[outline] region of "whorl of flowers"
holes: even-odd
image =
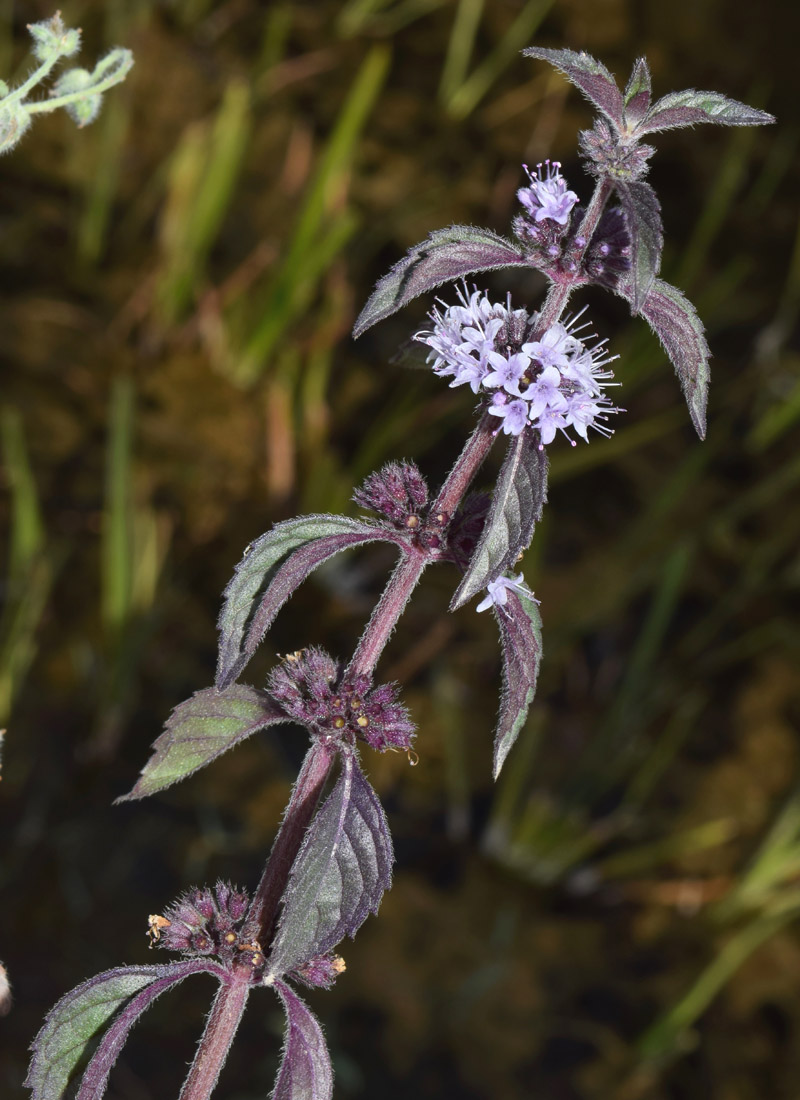
[[[509,296],[505,305],[491,302],[486,292],[475,290],[469,296],[466,284],[458,290],[460,304],[431,311],[432,329],[418,332],[414,338],[432,349],[428,359],[438,377],[452,377],[451,386],[469,385],[474,394],[486,394],[489,414],[499,418],[498,431],[517,436],[529,427],[538,431],[542,444],[550,444],[558,431],[568,437],[569,428],[586,441],[589,427],[607,436],[613,433],[605,424],[608,414],[619,411],[604,394],[604,387],[612,384],[613,373],[605,368],[614,359],[606,354],[605,340],[589,346],[575,334],[588,326],[576,326],[580,313],[565,324],[555,323],[542,332],[538,328],[539,315],[512,309]]]
[[[372,685],[370,678],[363,675],[348,677],[337,662],[320,648],[310,647],[287,656],[270,674],[267,686],[268,692],[289,717],[324,737],[353,741],[358,738],[380,752],[389,749],[406,751],[410,748],[416,729],[406,708],[397,700],[397,686],[393,684]]]

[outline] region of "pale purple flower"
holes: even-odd
[[[566,429],[569,425],[567,419],[561,412],[551,408],[547,408],[543,412],[536,420],[535,425],[539,431],[542,445],[547,445],[553,441],[557,432],[560,431],[566,435]],[[570,440],[571,443],[574,447],[574,441]]]
[[[487,586],[487,594],[477,606],[476,611],[480,613],[492,607],[505,608],[508,598],[508,591],[513,591],[528,598],[533,598],[532,594],[524,583],[523,574],[520,573],[514,577],[499,576],[494,581],[490,581]]]
[[[528,403],[529,408],[528,415],[533,422],[548,408],[557,411],[561,411],[566,408],[566,401],[559,388],[562,382],[560,371],[553,366],[547,366],[525,392],[523,396]]]
[[[531,185],[517,190],[517,198],[537,223],[549,219],[563,226],[567,224],[572,208],[578,201],[577,194],[567,189],[566,182],[560,173],[560,162],[547,160],[537,165],[535,175],[525,166]]]
[[[515,435],[521,434],[528,422],[529,412],[529,406],[525,400],[519,399],[508,402],[505,393],[497,393],[488,411],[492,415],[502,418],[501,430],[506,434]]]
[[[545,367],[554,366],[560,369],[568,365],[570,354],[583,347],[581,342],[574,337],[564,325],[557,323],[548,328],[539,339],[522,344],[522,351]]]
[[[528,355],[521,352],[515,353],[508,356],[492,351],[487,356],[489,366],[493,369],[483,378],[483,383],[486,388],[502,388],[514,396],[520,397],[519,382],[529,367],[531,361]]]

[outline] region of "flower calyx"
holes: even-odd
[[[410,749],[416,730],[407,710],[397,699],[397,686],[393,684],[373,686],[369,677],[362,675],[351,676],[341,670],[341,665],[320,648],[312,647],[286,656],[271,673],[267,685],[268,693],[290,718],[309,729],[317,737],[351,746],[359,739],[378,751]]]
[[[266,960],[257,938],[258,926],[247,921],[250,900],[248,894],[220,881],[213,890],[208,887],[193,888],[164,910],[163,914],[151,915],[148,919],[148,932],[151,947],[156,946],[191,957],[214,956],[227,968],[240,967],[250,971],[249,979],[256,985],[261,981]]]
[[[405,536],[404,541],[409,545],[421,550],[432,560],[439,559],[444,551],[446,530],[451,518],[446,512],[432,510],[428,502],[429,495],[427,483],[418,468],[412,461],[391,462],[368,476],[361,487],[354,492],[352,499],[362,507],[376,512],[382,517],[382,523]]]

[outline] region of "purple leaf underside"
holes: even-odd
[[[51,1011],[32,1045],[33,1055],[25,1085],[33,1091],[33,1100],[62,1100],[72,1075],[89,1042],[119,1009],[119,1014],[102,1038],[84,1073],[76,1100],[99,1100],[104,1095],[109,1073],[132,1027],[141,1015],[162,992],[194,974],[208,972],[225,982],[227,974],[220,966],[206,959],[194,959],[161,966],[123,967],[107,971],[81,984],[60,1000]]]
[[[657,278],[639,312],[657,336],[674,367],[682,388],[693,424],[700,438],[704,440],[706,433],[706,415],[708,388],[710,374],[709,365],[710,352],[704,333],[704,327],[692,303],[676,288]],[[630,301],[631,289],[623,279],[616,291]]]
[[[276,981],[274,987],[281,999],[286,1015],[286,1028],[283,1054],[271,1100],[331,1100],[333,1093],[333,1073],[330,1058],[320,1024],[302,1000],[284,982]]]
[[[153,755],[142,770],[140,778],[130,792],[116,801],[121,802],[145,797],[164,789],[192,774],[252,734],[271,725],[289,720],[281,709],[262,691],[244,684],[235,684],[223,690],[212,688],[203,689],[175,708],[167,722],[164,731],[153,745]]]
[[[629,81],[624,92],[624,109],[626,126],[632,126],[638,124],[650,108],[652,90],[649,69],[645,58],[638,58],[634,64]]]
[[[547,62],[560,72],[583,93],[585,97],[608,118],[619,132],[623,124],[623,98],[614,78],[607,68],[587,53],[568,50],[551,49],[532,47],[522,51],[524,55]]]
[[[400,542],[390,531],[365,522],[332,515],[311,515],[279,524],[249,546],[224,593],[224,601],[218,625],[220,636],[216,683],[224,689],[240,675],[282,606],[302,582],[322,563],[343,550],[375,541]]]
[[[379,281],[357,320],[352,335],[357,338],[373,325],[389,316],[423,293],[470,274],[514,266],[532,266],[518,246],[488,229],[457,225],[432,232],[427,240],[416,245]]]
[[[632,312],[639,313],[660,267],[663,244],[663,231],[659,203],[653,188],[645,182],[617,182],[615,186],[625,217],[630,237],[631,265],[627,278],[630,287]]]
[[[545,447],[540,449],[538,433],[525,431],[512,439],[496,484],[487,518],[471,560],[450,604],[451,612],[460,607],[513,565],[518,557],[530,544],[536,522],[540,519],[547,496],[547,479],[548,461]]]
[[[393,850],[386,817],[377,796],[361,771],[353,753],[343,755],[342,771],[330,795],[313,819],[292,869],[268,966],[270,972],[277,977],[304,964],[313,957],[330,951],[347,935],[353,937],[370,912],[376,913],[385,890],[390,886]]]
[[[498,622],[503,658],[503,686],[493,753],[493,778],[497,778],[508,754],[525,723],[530,705],[534,698],[542,652],[542,629],[538,606],[534,599],[508,589],[506,606],[495,608],[495,616]]]
[[[717,93],[688,89],[666,95],[655,103],[637,130],[641,134],[707,123],[730,126],[763,125],[776,121],[772,115]]]

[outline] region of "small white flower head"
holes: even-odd
[[[505,304],[491,302],[488,295],[461,285],[458,305],[437,307],[430,314],[433,328],[416,333],[414,339],[430,347],[429,361],[438,376],[451,378],[450,386],[469,385],[473,393],[489,397],[488,413],[498,418],[497,432],[517,436],[528,430],[537,430],[542,447],[552,442],[559,431],[575,445],[569,434],[570,427],[585,441],[590,427],[604,435],[612,433],[605,423],[609,414],[619,411],[604,394],[604,387],[614,384],[604,340],[590,345],[583,333],[589,324],[579,323],[582,313],[563,323],[558,322],[543,330],[539,327],[539,314],[511,308],[510,298]]]
[[[517,190],[517,197],[528,213],[536,223],[549,219],[562,226],[567,224],[572,208],[578,201],[578,195],[567,188],[567,184],[560,172],[560,162],[547,160],[536,166],[536,174],[532,173],[528,167],[524,166],[531,185]]]
[[[519,573],[514,577],[499,576],[487,585],[487,594],[475,609],[479,613],[494,607],[501,609],[505,608],[508,600],[508,592],[512,591],[529,599],[534,599],[533,595],[524,583],[523,573]]]

